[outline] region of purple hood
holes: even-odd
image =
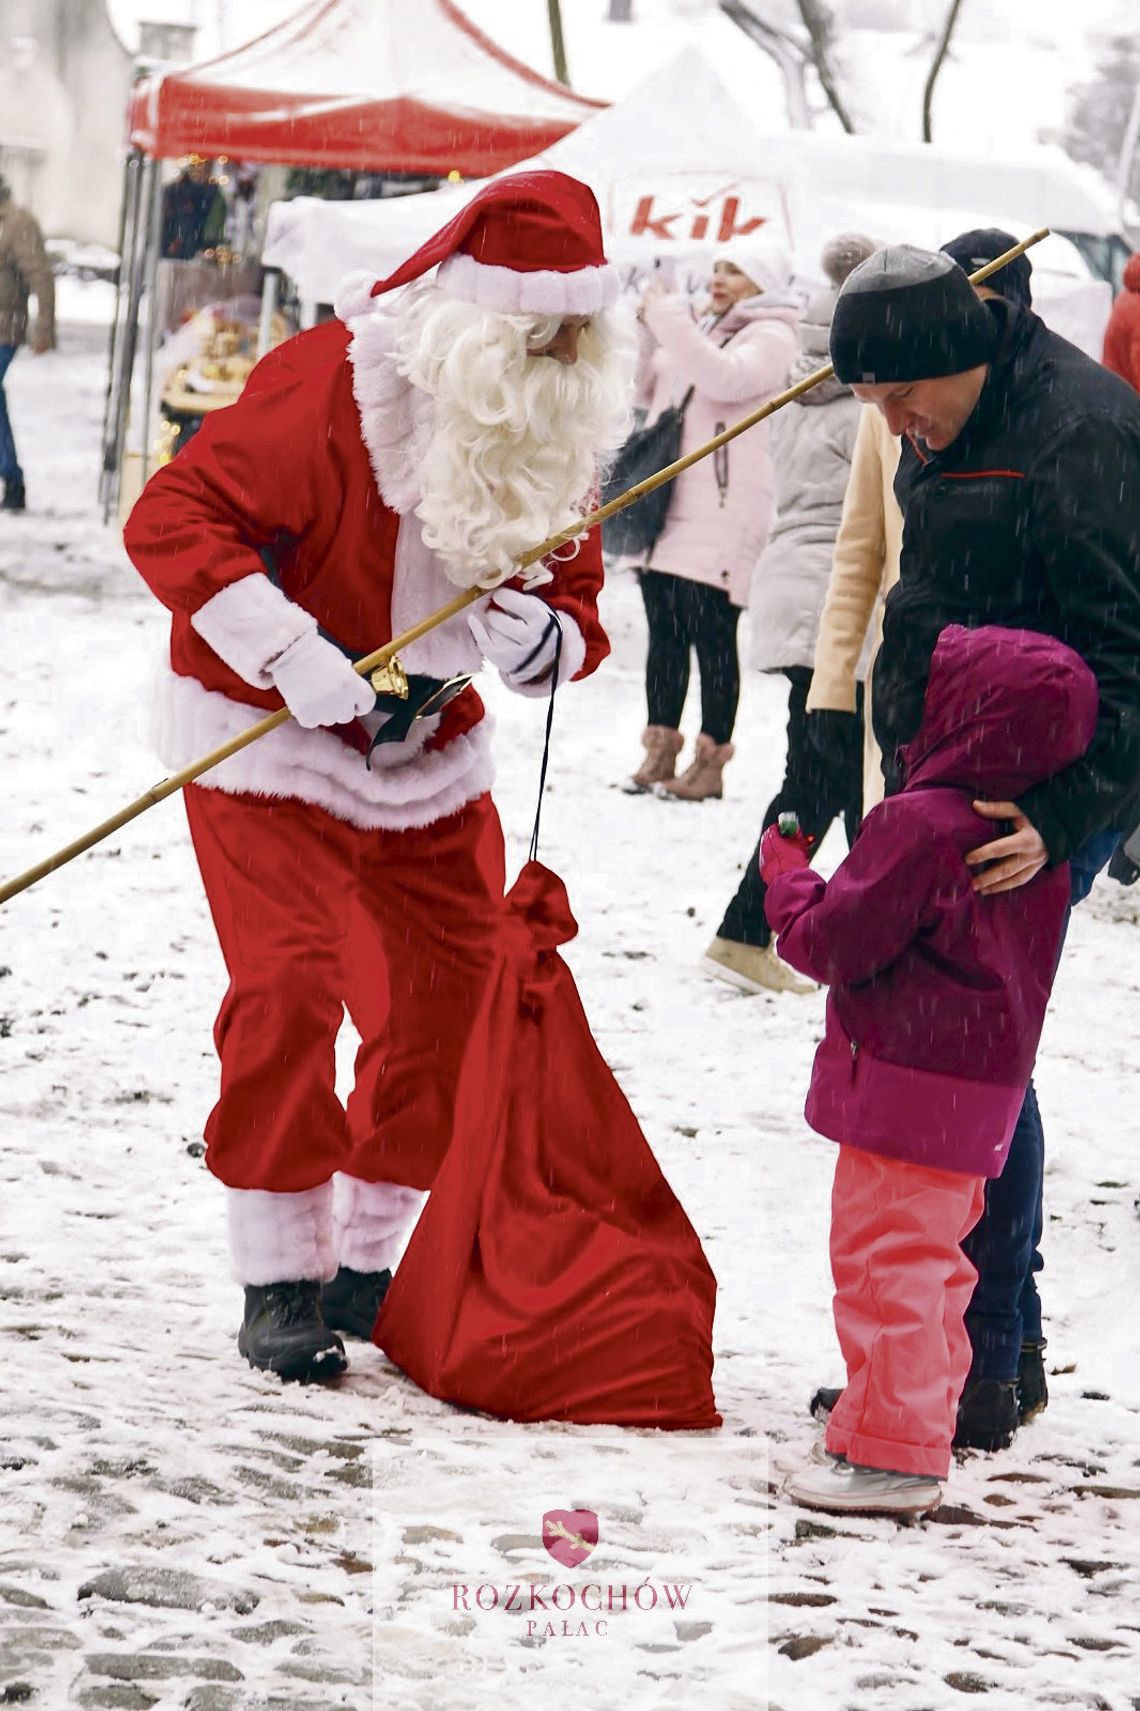
[[[989,626],[971,629],[952,624],[941,631],[932,659],[921,727],[912,742],[900,750],[906,786],[954,786],[994,800],[1013,799],[1077,759],[1086,750],[1094,732],[1099,696],[1095,676],[1077,654],[1057,639],[1035,632]]]

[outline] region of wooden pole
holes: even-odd
[[[0,886],[0,906],[81,854],[209,770],[286,722],[292,716],[284,707],[157,784],[115,814],[25,872]],[[516,562],[522,571],[645,496],[835,373],[830,362],[793,385],[714,438],[526,552]],[[435,629],[493,590],[478,587],[466,590],[413,627],[355,663],[354,669],[361,675],[371,673],[417,639]],[[1044,227],[968,277],[974,285],[980,283],[1050,233]]]

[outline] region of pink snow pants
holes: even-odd
[[[833,1185],[830,1255],[835,1288],[834,1321],[847,1369],[847,1384],[827,1424],[825,1447],[853,1463],[943,1479],[949,1471],[957,1405],[971,1363],[971,1350],[963,1319],[978,1274],[959,1247],[982,1213],[984,1179],[889,1159],[841,1145]]]

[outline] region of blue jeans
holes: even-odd
[[[7,481],[20,478],[22,472],[18,460],[4,390],[4,380],[7,370],[16,354],[17,346],[0,345],[0,479]]]
[[[1042,1312],[1035,1276],[1044,1268],[1040,1248],[1043,1226],[1042,1200],[1044,1137],[1036,1094],[1031,1080],[1013,1135],[1009,1154],[1001,1176],[986,1183],[983,1217],[961,1246],[979,1273],[965,1321],[973,1350],[971,1378],[1016,1379],[1022,1341],[1042,1341]],[[1096,875],[1111,859],[1121,835],[1118,829],[1096,833],[1070,858],[1070,909],[1087,897]]]

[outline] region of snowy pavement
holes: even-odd
[[[720,1284],[715,1382],[724,1432],[687,1439],[503,1425],[447,1409],[418,1394],[373,1348],[356,1346],[350,1374],[336,1390],[286,1388],[244,1367],[233,1346],[241,1295],[228,1277],[220,1194],[202,1165],[200,1131],[217,1079],[209,1032],[223,979],[178,802],[167,803],[0,911],[0,1311],[4,1364],[0,1474],[0,1702],[44,1707],[285,1708],[527,1707],[572,1696],[587,1711],[670,1706],[679,1711],[943,1711],[972,1694],[991,1711],[1039,1707],[1140,1708],[1140,1235],[1135,1138],[1140,1051],[1139,895],[1102,880],[1075,918],[1044,1041],[1038,1082],[1048,1135],[1046,1300],[1052,1405],[1006,1453],[961,1458],[939,1511],[923,1525],[806,1516],[778,1496],[779,1481],[816,1440],[805,1402],[816,1384],[841,1377],[830,1325],[825,1226],[833,1149],[806,1129],[801,1113],[823,997],[745,998],[705,980],[695,967],[747,854],[781,762],[780,685],[749,676],[725,802],[692,807],[629,799],[612,787],[638,754],[642,628],[635,588],[618,578],[605,596],[616,658],[559,702],[543,857],[565,877],[583,933],[568,953],[598,1038],[702,1237]],[[0,875],[20,871],[156,781],[140,708],[165,625],[95,508],[102,333],[70,324],[55,355],[16,362],[8,382],[32,510],[0,521],[0,748],[4,785]],[[685,1611],[639,1608],[601,1636],[548,1635],[431,1602],[427,1589],[492,1577],[504,1585],[581,1578],[543,1558],[538,1536],[543,1509],[594,1507],[603,1537],[588,1572],[601,1584],[691,1584]],[[526,850],[539,757],[541,708],[494,694],[501,773],[497,794],[517,867]]]

